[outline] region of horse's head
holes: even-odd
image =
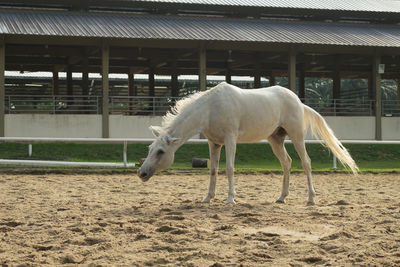
[[[154,134],[157,138],[149,147],[149,152],[147,157],[138,171],[138,175],[141,179],[144,182],[148,181],[157,171],[165,169],[172,165],[174,158],[174,154],[178,147],[178,142],[179,138],[174,138],[163,132],[161,128],[152,126],[150,128]]]

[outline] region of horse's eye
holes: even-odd
[[[157,151],[157,156],[160,156],[164,154],[165,152],[164,151],[160,149],[160,150]]]

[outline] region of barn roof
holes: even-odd
[[[395,25],[340,23],[309,22],[299,21],[280,21],[257,19],[240,19],[228,18],[161,15],[147,15],[93,12],[68,12],[41,10],[32,11],[28,10],[6,10],[0,10],[0,34],[5,35],[32,36],[55,36],[70,37],[128,39],[178,40],[232,41],[241,42],[259,42],[305,44],[314,44],[350,46],[400,47],[400,25]]]
[[[391,12],[400,13],[400,1],[392,0],[334,0],[336,1],[328,0],[251,0],[146,0],[132,1],[126,1],[129,2],[134,2],[137,6],[140,3],[152,3],[156,5],[179,4],[201,5],[218,6],[238,6],[247,7],[280,8],[310,9],[323,10],[361,11],[374,12]]]
[[[56,0],[0,0],[0,5],[11,6],[33,6],[63,8],[80,8],[87,9],[99,7],[114,8],[153,7],[151,8],[176,6],[185,7],[202,7],[206,6],[210,10],[219,6],[222,6],[229,10],[230,7],[248,7],[265,8],[269,9],[273,8],[288,9],[303,9],[341,11],[381,12],[396,13],[400,13],[400,1],[396,0],[334,0],[336,1],[328,0],[84,0],[80,1],[72,0],[66,0],[62,1]]]

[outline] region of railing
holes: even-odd
[[[334,99],[326,101],[315,99],[305,99],[304,103],[317,111],[324,116],[373,116],[374,112],[375,100],[350,99]]]
[[[67,96],[63,95],[51,96],[29,95],[10,95],[6,97],[6,103],[7,113],[11,114],[28,113],[62,114],[101,114],[101,96]]]
[[[386,117],[395,116],[400,116],[400,101],[392,100],[385,100],[383,101],[382,102],[383,116],[388,116]]]
[[[175,103],[175,102],[181,98],[175,97],[130,97],[118,96],[110,97],[110,113],[113,114],[139,115],[154,115],[152,116],[160,115],[164,115]]]
[[[102,114],[102,97],[100,96],[39,96],[10,95],[6,97],[6,112],[10,114],[27,113],[66,114]],[[109,106],[110,114],[139,115],[150,115],[155,116],[164,114],[181,98],[173,97],[149,97],[137,96],[133,97],[123,96],[109,96]],[[374,116],[375,104],[375,100],[351,99],[336,99],[325,101],[314,99],[305,99],[303,102],[317,111],[324,116]],[[382,102],[382,112],[383,116],[400,116],[400,105],[398,101],[385,101]]]
[[[62,138],[40,137],[0,137],[0,143],[4,142],[23,143],[29,144],[29,156],[32,156],[32,144],[41,143],[67,143],[90,144],[123,144],[123,164],[111,163],[76,162],[54,161],[22,160],[16,160],[0,159],[0,164],[7,165],[24,165],[57,166],[97,166],[120,167],[128,167],[135,166],[134,163],[128,164],[127,159],[127,144],[150,144],[156,139],[150,138]],[[377,144],[396,145],[400,145],[400,140],[386,140],[382,141],[374,140],[341,140],[341,144]],[[208,144],[208,139],[190,139],[185,142],[185,144]],[[323,142],[322,140],[303,140],[307,144],[319,144]],[[337,169],[337,160],[335,155],[333,155],[333,164],[332,169]],[[268,140],[265,139],[255,143],[260,144],[268,144]],[[285,144],[292,143],[291,140],[285,139]]]

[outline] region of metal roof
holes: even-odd
[[[166,4],[185,4],[208,5],[236,6],[259,7],[284,8],[309,9],[328,10],[355,11],[378,12],[400,12],[400,1],[396,0],[132,0],[127,2]]]
[[[69,0],[0,0],[0,4],[8,6],[34,6],[62,8],[67,8],[72,6],[85,7],[100,7],[98,6],[116,8],[148,6],[150,5],[156,8],[160,6],[178,5],[185,6],[209,6],[212,10],[214,6],[232,7],[249,7],[272,8],[295,9],[311,9],[320,10],[343,11],[379,12],[396,13],[400,12],[400,0],[87,0],[83,1]]]
[[[115,38],[124,39],[159,39],[182,40],[201,40],[278,43],[311,44],[358,46],[395,47],[400,47],[400,26],[394,25],[348,24],[287,21],[255,20],[227,18],[149,15],[102,13],[92,13],[18,10],[0,10],[0,34],[13,35],[85,37]]]

